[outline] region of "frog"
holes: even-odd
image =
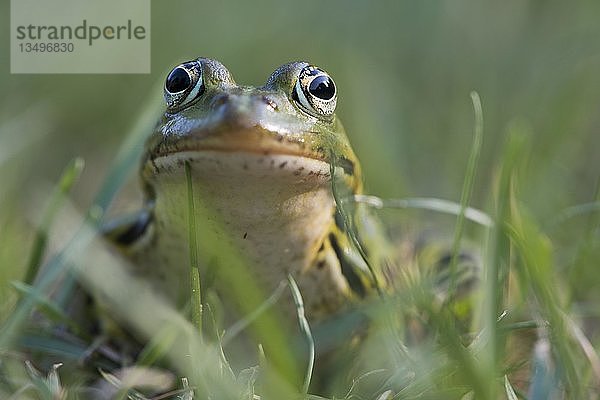
[[[202,215],[192,216],[196,224],[209,224],[214,240],[228,242],[252,268],[251,273],[264,293],[272,293],[289,275],[295,280],[303,297],[306,315],[313,321],[323,320],[347,308],[349,304],[374,294],[389,281],[390,270],[379,269],[383,245],[379,227],[366,208],[356,204],[345,214],[335,186],[346,198],[362,193],[363,185],[360,164],[336,111],[338,89],[332,77],[323,69],[304,61],[286,63],[276,69],[261,87],[238,85],[224,65],[214,59],[198,58],[175,66],[167,76],[164,85],[165,111],[147,140],[141,161],[140,176],[145,195],[144,206],[132,223],[111,230],[109,237],[130,259],[136,272],[152,282],[157,292],[179,307],[183,307],[190,296],[188,222],[188,182],[193,185],[195,197],[211,211],[210,216]],[[219,254],[200,254],[201,258],[215,270],[226,268]],[[294,306],[291,295],[281,302],[289,310]],[[207,277],[207,266],[200,269],[200,276]]]

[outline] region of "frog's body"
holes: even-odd
[[[141,175],[147,195],[147,210],[136,224],[114,236],[134,262],[139,273],[148,277],[166,296],[179,305],[189,299],[188,187],[186,177],[186,164],[190,171],[195,196],[213,212],[208,221],[199,215],[195,219],[215,232],[215,239],[229,241],[248,262],[257,281],[268,292],[272,291],[290,273],[294,276],[304,297],[308,316],[319,319],[338,311],[353,298],[366,295],[374,285],[373,278],[345,234],[333,196],[331,171],[350,193],[359,193],[361,189],[360,165],[334,112],[337,92],[334,83],[325,72],[304,62],[286,64],[275,71],[264,86],[258,88],[238,86],[223,65],[213,60],[201,58],[178,66],[169,75],[165,87],[167,111],[147,144]],[[214,268],[222,268],[218,254],[204,254],[200,256]]]

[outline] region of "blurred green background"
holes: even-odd
[[[148,75],[10,75],[8,59],[8,29],[2,29],[0,76],[0,283],[5,290],[7,280],[20,277],[32,242],[32,199],[39,195],[38,189],[53,184],[70,158],[82,156],[87,166],[72,198],[81,209],[89,205],[117,150],[148,98],[163,95],[151,89],[176,63],[200,56],[218,59],[228,67],[239,84],[261,85],[276,67],[291,60],[304,59],[324,68],[335,78],[339,91],[338,111],[364,168],[367,192],[387,197],[428,196],[458,201],[473,134],[473,114],[469,91],[476,90],[482,98],[485,124],[484,142],[472,205],[488,210],[494,174],[510,125],[517,123],[530,131],[530,152],[519,197],[545,226],[568,206],[595,201],[600,171],[600,2],[455,0],[451,1],[386,1],[308,0],[297,2],[277,0],[227,1],[152,1],[152,74]],[[565,267],[591,213],[564,226],[555,235]],[[590,265],[578,275],[582,291],[600,286]],[[9,310],[8,291],[0,290],[1,316]],[[9,3],[5,0],[0,6],[4,27],[9,27]]]

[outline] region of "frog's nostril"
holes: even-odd
[[[278,110],[278,106],[276,102],[272,99],[267,96],[262,96],[262,100],[268,107],[274,111],[276,111]]]

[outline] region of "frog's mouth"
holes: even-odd
[[[150,159],[156,159],[182,152],[192,152],[217,151],[231,153],[253,153],[266,155],[273,154],[300,156],[328,162],[326,152],[322,149],[311,150],[302,140],[296,137],[300,135],[286,135],[257,127],[250,129],[220,130],[197,130],[185,137],[177,136],[169,136],[156,145],[150,154]]]
[[[158,174],[167,170],[172,171],[177,168],[182,168],[185,162],[196,163],[202,160],[218,164],[220,159],[227,165],[235,164],[236,157],[245,170],[252,171],[251,166],[265,165],[269,167],[277,166],[282,170],[286,171],[290,168],[298,168],[292,172],[303,175],[303,171],[313,172],[315,176],[322,177],[329,176],[331,167],[331,152],[327,152],[323,147],[311,146],[304,142],[301,135],[291,135],[267,130],[261,127],[228,130],[222,129],[207,129],[195,131],[191,134],[184,137],[174,135],[168,136],[151,148],[146,159],[143,173],[147,177]],[[345,158],[335,159],[335,164],[340,167],[346,175],[354,175],[354,164]]]

